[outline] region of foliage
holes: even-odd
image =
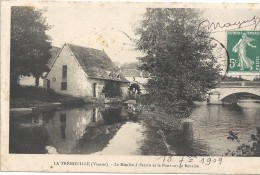
[[[223,81],[247,81],[249,80],[243,79],[241,76],[237,77],[227,76],[225,77],[224,77],[220,80]]]
[[[104,87],[103,88],[102,93],[105,93],[105,96],[110,98],[117,97],[121,97],[122,95],[122,93],[120,83],[112,81],[107,81]]]
[[[260,81],[260,76],[256,76],[253,80],[254,81]]]
[[[260,139],[259,141],[260,135],[260,129],[258,126],[257,129],[257,135],[251,134],[251,140],[248,142],[251,142],[251,144],[243,144],[245,143],[239,145],[238,148],[234,151],[232,151],[228,149],[226,153],[225,154],[226,156],[230,156],[247,157],[255,157],[255,156],[259,157],[260,155]],[[236,139],[230,139],[233,140],[237,140],[238,138]],[[229,140],[229,137],[228,138]]]
[[[126,96],[125,96],[124,100],[136,100],[136,98],[135,94],[134,94],[130,91],[129,90]]]
[[[122,109],[120,108],[113,108],[109,109],[110,108],[106,109],[103,111],[102,112],[103,119],[105,123],[105,124],[109,125],[110,123],[110,125],[115,123],[119,123],[123,121],[124,119],[121,114],[122,113]]]
[[[136,30],[136,34],[141,37],[137,43],[137,49],[146,54],[144,57],[140,58],[142,64],[141,68],[149,72],[151,76],[146,86],[147,89],[150,95],[150,100],[166,110],[168,112],[180,116],[186,116],[190,114],[191,110],[189,105],[193,99],[199,95],[202,95],[215,86],[218,75],[218,68],[216,65],[216,60],[212,53],[213,46],[212,41],[206,29],[202,28],[198,29],[198,25],[201,20],[200,15],[201,12],[195,9],[147,9],[143,19],[140,25]]]
[[[39,78],[42,74],[44,72],[48,70],[47,63],[48,60],[51,56],[50,51],[51,47],[50,38],[45,32],[49,30],[50,26],[46,22],[43,16],[44,10],[37,10],[33,7],[25,7],[15,6],[11,8],[11,60],[10,64],[11,78],[11,86],[16,84],[20,76],[33,76]]]
[[[39,104],[39,103],[52,102],[59,102],[64,106],[81,106],[86,103],[85,102],[86,99],[82,100],[82,99],[70,96],[63,95],[55,93],[53,90],[48,90],[41,88],[33,86],[14,86],[10,95],[10,107],[17,108],[25,108],[35,106]]]
[[[139,85],[136,83],[132,83],[129,87],[129,91],[131,91],[135,93],[140,93],[141,90]]]
[[[136,83],[132,83],[128,88],[128,92],[126,96],[125,95],[125,100],[137,100],[138,102],[140,101],[141,91],[140,86]]]

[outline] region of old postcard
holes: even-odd
[[[260,174],[260,168],[260,4],[182,3],[101,2],[71,1],[55,2],[47,1],[1,1],[1,166],[1,171],[68,172],[158,173],[196,173],[219,174]]]

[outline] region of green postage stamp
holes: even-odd
[[[229,56],[228,72],[251,73],[259,73],[260,71],[260,31],[233,31],[231,32],[227,32],[227,49]]]

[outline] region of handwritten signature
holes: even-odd
[[[218,22],[212,22],[208,20],[205,20],[198,24],[198,30],[202,29],[202,27],[206,27],[207,30],[212,30],[212,32],[222,32],[218,30],[231,27],[235,27],[232,29],[238,29],[250,26],[253,26],[255,31],[260,22],[260,19],[257,19],[254,15],[252,19],[251,19],[240,21],[238,21],[230,23],[226,23],[222,24]]]

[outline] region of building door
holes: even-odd
[[[97,84],[95,82],[93,85],[93,97],[96,97],[96,88]]]

